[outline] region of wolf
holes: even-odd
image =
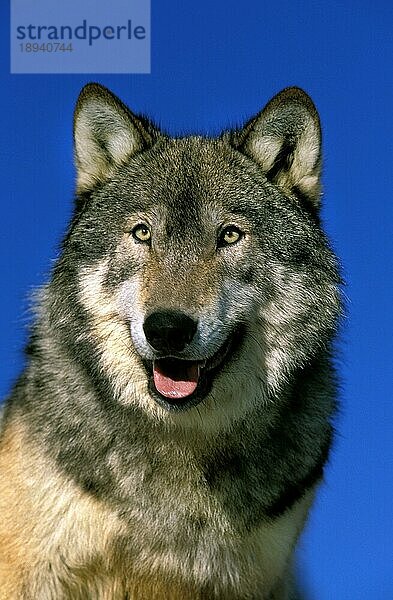
[[[293,597],[292,568],[294,549],[305,523],[331,448],[337,399],[334,351],[341,310],[339,266],[320,224],[321,134],[319,116],[310,97],[296,86],[283,90],[243,127],[228,131],[213,139],[201,136],[170,137],[145,117],[136,115],[108,90],[95,82],[82,88],[73,118],[77,176],[75,210],[49,281],[40,291],[26,354],[27,365],[6,402],[0,446],[0,598],[4,600],[287,600]]]

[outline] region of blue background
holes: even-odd
[[[0,147],[2,167],[2,215],[0,220],[1,320],[0,392],[4,396],[21,368],[31,290],[45,280],[71,209],[74,179],[71,132],[73,106],[81,86],[94,78],[111,88],[135,110],[145,112],[172,132],[216,133],[223,127],[239,123],[259,110],[274,93],[289,85],[299,85],[310,93],[320,112],[324,130],[324,223],[344,266],[348,315],[341,334],[339,365],[342,382],[342,410],[338,422],[339,433],[326,479],[299,550],[306,586],[315,600],[385,600],[393,597],[392,440],[392,349],[393,89],[393,8],[389,1],[305,2],[250,2],[191,0],[164,3],[154,0],[152,10],[152,75],[10,75],[6,3],[2,2],[1,68],[2,142]]]

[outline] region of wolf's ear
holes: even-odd
[[[307,199],[317,208],[319,201],[320,193],[321,149],[321,136],[320,123],[317,111],[312,101],[304,91],[295,87],[291,87],[284,90],[274,97],[260,113],[248,123],[240,133],[237,142],[237,148],[257,162],[269,180],[290,192],[296,193]]]
[[[106,88],[96,83],[90,83],[83,88],[78,99],[74,115],[74,138],[75,158],[77,170],[77,193],[85,192],[110,177],[116,167],[124,162],[132,155],[152,145],[154,136],[152,128],[148,129],[121,101]]]

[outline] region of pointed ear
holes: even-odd
[[[152,127],[147,127],[114,95],[107,88],[95,83],[90,83],[83,88],[78,99],[74,115],[74,148],[77,171],[77,193],[85,192],[109,178],[117,166],[123,163],[131,156],[151,146],[154,142],[155,134]]]
[[[292,87],[284,90],[274,97],[260,113],[246,125],[240,133],[237,144],[238,149],[242,151],[259,164],[267,179],[280,186],[288,192],[297,194],[309,200],[314,207],[318,207],[320,196],[321,147],[321,134],[319,117],[313,102],[305,92],[298,88]]]

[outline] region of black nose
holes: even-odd
[[[183,313],[175,311],[164,310],[152,313],[146,319],[143,326],[144,332],[147,340],[154,349],[162,353],[181,352],[190,343],[193,338],[197,328],[197,322],[187,315]]]

